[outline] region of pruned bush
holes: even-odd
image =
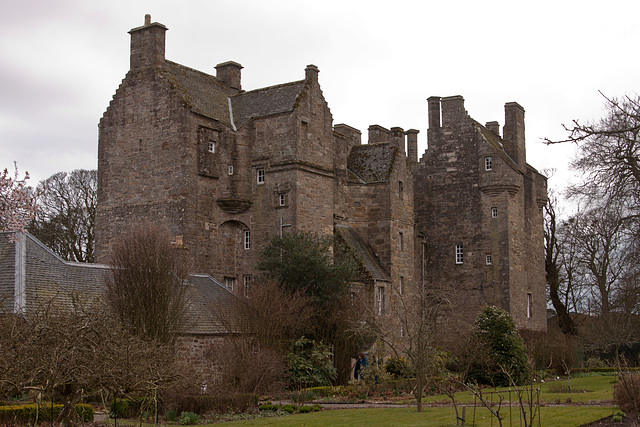
[[[52,407],[48,405],[39,406],[35,404],[28,404],[24,405],[14,405],[0,406],[0,423],[8,425],[14,423],[31,425],[36,422],[46,422],[55,421],[58,417],[63,408],[63,405],[57,404]],[[92,422],[94,418],[93,406],[86,404],[77,404],[75,408],[79,420],[86,422]]]
[[[254,394],[232,393],[228,394],[216,394],[172,396],[171,406],[178,412],[191,412],[199,414],[214,413],[222,414],[231,412],[236,413],[246,412],[249,409],[258,407],[258,396]]]
[[[290,414],[294,413],[298,409],[297,405],[292,404],[282,405],[282,410]]]
[[[614,402],[623,412],[635,412],[640,404],[640,374],[636,372],[632,373],[626,373],[620,376],[618,382],[614,386]]]
[[[265,395],[277,394],[282,391],[286,383],[286,365],[283,357],[275,351],[268,348],[257,347],[254,341],[245,337],[226,339],[224,343],[208,352],[206,357],[215,362],[220,368],[219,374],[223,380],[219,387],[230,393],[247,393]]]

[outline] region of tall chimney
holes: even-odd
[[[159,23],[151,23],[151,18],[148,13],[145,17],[145,22],[144,26],[135,28],[129,31],[131,38],[130,63],[130,69],[140,68],[150,66],[156,66],[164,64],[165,58],[165,33],[167,29],[165,26]]]
[[[241,70],[243,67],[242,65],[233,61],[229,61],[216,65],[216,76],[222,80],[225,84],[227,86],[234,89],[241,90]]]
[[[379,125],[371,125],[368,129],[368,144],[373,144],[383,142],[389,142],[390,137],[389,130]]]
[[[407,139],[407,155],[409,163],[412,165],[416,164],[418,160],[418,146],[417,148],[419,130],[414,129],[410,129],[406,131]]]
[[[467,115],[466,111],[464,108],[464,98],[459,95],[453,96],[441,98],[442,118],[442,126],[447,128],[449,124],[453,124],[458,122],[462,119]]]
[[[505,151],[519,166],[524,167],[526,163],[525,131],[524,108],[515,102],[505,103],[505,124],[503,130],[503,142]]]
[[[428,103],[428,122],[429,128],[439,128],[441,125],[440,100],[441,98],[437,96],[432,96],[427,99]]]

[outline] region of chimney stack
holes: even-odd
[[[390,129],[391,133],[391,137],[390,141],[392,145],[396,146],[402,154],[406,152],[405,143],[405,133],[403,129],[399,127],[393,127]]]
[[[418,158],[418,146],[417,148],[419,130],[414,129],[410,129],[406,131],[407,139],[407,153],[409,164],[413,165],[417,164]]]
[[[165,58],[165,33],[167,29],[164,25],[157,23],[151,23],[151,18],[148,13],[145,17],[145,22],[144,26],[135,28],[129,31],[131,38],[130,65],[130,69],[142,68],[149,66],[156,66],[164,64]]]
[[[500,136],[500,127],[499,122],[495,121],[490,121],[492,122],[487,122],[485,125],[486,128],[491,131],[498,136]]]
[[[440,97],[436,96],[432,96],[427,99],[428,103],[428,122],[429,128],[438,128],[441,126]]]
[[[219,64],[215,67],[216,71],[216,77],[220,78],[225,84],[227,86],[234,89],[241,90],[241,70],[243,67],[242,65],[233,61],[229,61]]]
[[[453,96],[441,98],[442,118],[442,126],[447,128],[449,124],[453,124],[458,122],[464,118],[467,114],[467,113],[464,107],[464,98],[459,95]]]
[[[389,142],[390,137],[389,130],[379,125],[371,125],[368,129],[368,144],[371,144],[383,142]]]
[[[505,124],[503,130],[503,143],[505,151],[520,167],[525,167],[526,163],[525,133],[524,108],[515,102],[505,103]]]

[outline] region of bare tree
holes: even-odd
[[[443,370],[442,358],[437,346],[438,336],[437,324],[439,316],[449,302],[439,294],[429,289],[421,282],[403,283],[403,290],[396,286],[392,290],[392,299],[386,310],[381,316],[371,313],[368,324],[363,326],[371,332],[375,332],[378,339],[387,346],[396,357],[406,357],[409,361],[415,377],[413,384],[413,393],[416,399],[418,412],[422,412],[422,400],[425,388],[432,379]],[[410,375],[407,371],[406,376]]]
[[[591,194],[595,188],[598,193],[612,199],[626,200],[625,205],[637,213],[640,203],[640,99],[637,95],[624,97],[620,99],[611,98],[605,97],[606,116],[597,122],[582,124],[576,119],[571,126],[565,126],[570,135],[565,141],[554,141],[546,140],[547,143],[573,142],[578,144],[579,150],[577,158],[573,163],[574,167],[586,175],[582,185],[575,189],[584,194]]]
[[[28,312],[20,314],[6,313],[0,315],[0,391],[3,395],[36,391],[38,395],[45,393],[62,400],[64,407],[58,418],[65,425],[77,425],[75,405],[83,395],[104,390],[124,396],[134,394],[138,396],[155,395],[182,382],[187,378],[172,347],[155,341],[151,342],[130,334],[119,325],[100,300],[86,301],[74,294],[72,307],[61,306],[55,298],[35,304]]]
[[[173,342],[177,334],[183,331],[186,326],[187,300],[187,266],[178,249],[171,242],[171,236],[164,230],[155,224],[143,224],[121,235],[114,244],[111,262],[111,274],[106,283],[106,300],[121,322],[129,328],[134,334],[167,343]]]
[[[568,311],[568,297],[571,291],[572,280],[570,265],[564,263],[564,256],[568,254],[562,250],[568,249],[562,244],[565,243],[559,235],[558,224],[558,219],[556,214],[557,202],[557,198],[552,196],[549,201],[545,206],[544,211],[545,262],[547,287],[549,294],[549,298],[557,314],[560,328],[562,332],[568,335],[575,335],[577,332],[576,327]],[[564,292],[564,298],[561,296]]]
[[[63,258],[70,261],[87,262],[94,262],[94,232],[97,186],[97,175],[96,170],[84,170],[78,169],[70,173],[59,172],[40,182],[38,186],[38,192],[42,195],[39,199],[39,209],[34,219],[29,225],[28,230],[42,242]]]
[[[14,171],[12,175],[6,167],[0,177],[0,231],[7,231],[24,230],[24,228],[32,219],[37,211],[37,192],[28,187],[26,182],[29,178],[28,172],[20,179],[17,165],[14,161]]]

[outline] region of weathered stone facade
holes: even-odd
[[[461,97],[429,98],[429,148],[418,162],[417,131],[373,125],[368,130],[368,144],[361,144],[361,132],[345,124],[333,125],[333,118],[318,81],[318,68],[308,65],[303,80],[250,91],[241,90],[241,65],[231,61],[216,66],[216,77],[164,59],[165,27],[147,18],[144,26],[131,30],[131,67],[100,122],[98,161],[98,203],[96,223],[96,254],[99,262],[107,262],[114,236],[136,221],[154,221],[167,225],[187,250],[195,271],[209,274],[240,294],[256,274],[257,256],[273,236],[284,232],[311,231],[326,234],[337,233],[357,251],[367,275],[360,279],[376,312],[394,286],[424,280],[431,287],[448,287],[474,305],[493,303],[510,310],[521,328],[545,330],[545,278],[542,254],[542,207],[546,200],[546,180],[525,162],[524,110],[515,103],[506,104],[505,138],[498,136],[496,122],[483,127],[467,115]],[[456,263],[456,245],[460,245],[462,263]],[[492,170],[484,170],[488,156],[492,159]]]

